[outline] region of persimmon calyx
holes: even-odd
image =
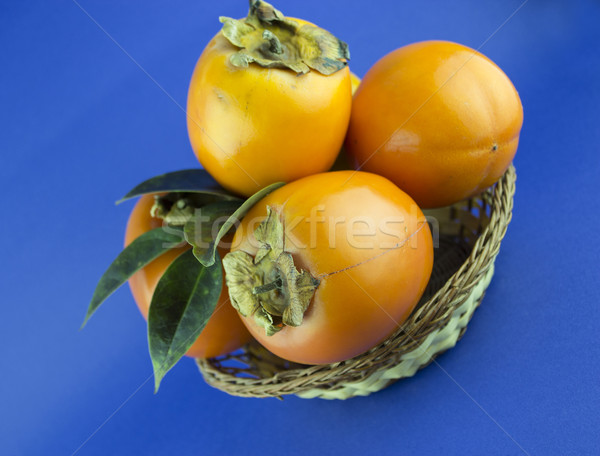
[[[175,226],[183,226],[188,221],[194,217],[194,211],[196,207],[194,198],[190,195],[173,192],[166,195],[155,195],[155,201],[151,209],[150,213],[152,217],[162,219],[167,224]]]
[[[230,57],[230,61],[235,67],[245,68],[252,62],[267,68],[287,68],[303,75],[313,69],[324,75],[329,75],[344,68],[350,58],[348,45],[324,29],[308,24],[302,25],[292,19],[287,18],[270,4],[261,0],[250,0],[250,8],[247,18],[240,20],[224,17],[219,18],[223,24],[222,33],[229,42],[240,49]]]
[[[243,251],[229,252],[223,260],[231,303],[242,316],[247,317],[251,316],[258,325],[264,328],[267,335],[273,335],[286,326],[300,326],[304,315],[320,282],[307,271],[299,271],[295,266],[292,255],[285,250],[284,226],[279,216],[271,207],[267,205],[267,217],[255,230],[255,239],[261,244],[255,257]]]

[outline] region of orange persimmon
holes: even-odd
[[[433,244],[429,227],[421,211],[412,199],[387,179],[371,173],[348,171],[338,171],[308,176],[277,189],[254,206],[242,221],[235,234],[231,251],[223,260],[231,301],[243,317],[243,322],[255,338],[270,351],[287,360],[309,364],[331,363],[345,360],[365,352],[390,335],[405,321],[419,300],[429,280],[433,263]]]
[[[253,1],[247,18],[240,20],[221,18],[224,27],[207,45],[197,63],[190,82],[187,104],[187,127],[192,148],[203,167],[227,190],[247,197],[267,185],[280,181],[289,182],[302,177],[328,170],[335,160],[342,145],[349,122],[352,96],[350,72],[347,65],[348,53],[347,45],[329,33],[304,20],[285,17],[270,5],[261,1]]]
[[[201,334],[187,352],[185,355],[196,358],[208,358],[218,356],[233,351],[251,340],[251,336],[242,323],[235,309],[231,306],[224,280],[222,290],[217,306]],[[147,319],[150,305],[154,291],[160,279],[170,264],[182,253],[182,249],[170,249],[130,277],[129,284],[134,299],[143,317]],[[144,195],[139,199],[131,213],[127,225],[125,239],[125,247],[142,234],[155,228],[162,226],[162,220],[151,216],[151,209],[154,203],[154,197],[150,195]],[[220,249],[220,254],[224,255],[227,251]]]
[[[350,124],[344,147],[356,168],[385,176],[413,197],[420,206],[425,208],[444,206],[475,195],[496,182],[510,165],[516,152],[523,119],[523,110],[517,91],[505,73],[489,59],[474,50],[456,43],[441,41],[427,41],[409,45],[396,50],[383,57],[365,75],[354,97]]]

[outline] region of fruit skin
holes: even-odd
[[[234,237],[231,251],[242,250],[254,256],[258,250],[253,230],[265,217],[267,204],[279,212],[286,227],[285,250],[291,253],[298,269],[307,270],[320,281],[300,326],[286,326],[271,337],[250,317],[241,318],[252,334],[264,347],[281,357],[291,361],[308,364],[330,363],[345,360],[365,352],[386,338],[408,317],[425,289],[432,270],[433,258],[432,238],[428,225],[424,223],[423,214],[410,197],[385,178],[369,173],[349,171],[340,171],[309,176],[282,187],[261,200],[244,218]],[[377,227],[383,220],[396,220],[402,218],[406,223],[391,222],[382,229],[377,228],[372,237],[348,236],[348,228],[353,220],[362,219],[370,221]],[[405,239],[408,233],[415,233],[411,240],[395,250],[389,248]],[[354,229],[364,234],[366,225],[362,223]],[[373,240],[373,248],[360,248],[369,240]],[[338,223],[342,217],[347,222]]]
[[[230,303],[224,280],[222,292],[214,312],[201,334],[185,355],[196,358],[208,358],[226,354],[240,347],[250,341],[251,337],[240,320],[237,313]],[[129,280],[129,285],[135,301],[143,317],[147,320],[149,308],[152,296],[160,278],[173,260],[182,253],[183,249],[171,249],[134,274]],[[131,213],[127,225],[125,237],[125,246],[129,245],[135,238],[152,229],[162,226],[162,220],[151,216],[150,210],[154,202],[153,195],[144,195],[139,199]],[[222,256],[227,252],[220,250]]]
[[[253,62],[246,68],[237,68],[230,63],[229,58],[237,49],[219,32],[207,45],[197,63],[189,87],[187,107],[187,125],[191,145],[202,166],[227,190],[247,197],[269,184],[280,181],[289,182],[308,175],[328,170],[334,162],[343,143],[349,120],[352,102],[350,72],[347,66],[327,77],[314,70],[299,76],[291,70],[261,67]],[[306,21],[292,19],[302,24],[310,24]]]
[[[351,72],[350,71],[351,84],[352,94],[354,94],[358,88],[360,84],[361,80],[355,73]]]
[[[354,97],[351,120],[345,145],[355,167],[387,177],[412,196],[422,208],[445,206],[477,194],[497,181],[509,166],[516,152],[523,119],[522,105],[514,86],[502,70],[486,57],[467,47],[454,43],[442,41],[425,41],[402,47],[383,57],[365,75]]]

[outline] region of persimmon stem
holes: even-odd
[[[267,41],[269,45],[269,51],[275,54],[280,54],[284,53],[282,45],[280,41],[275,34],[268,30],[264,30],[262,35],[263,39]]]
[[[256,295],[266,293],[276,289],[281,289],[282,286],[282,282],[281,278],[279,278],[269,283],[259,286],[254,287],[252,291],[253,294]]]

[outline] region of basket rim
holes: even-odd
[[[345,361],[329,364],[296,367],[277,372],[269,377],[256,378],[250,377],[239,377],[219,369],[220,358],[206,359],[196,359],[197,364],[206,382],[212,386],[233,395],[256,397],[279,397],[283,395],[299,393],[325,386],[331,388],[342,387],[343,383],[361,381],[368,377],[371,373],[393,366],[400,358],[399,349],[403,347],[399,342],[404,337],[417,334],[410,330],[416,321],[425,330],[445,326],[454,308],[464,302],[470,291],[487,272],[493,263],[512,216],[516,176],[515,167],[511,164],[499,181],[480,195],[457,204],[468,204],[479,197],[490,209],[489,220],[473,245],[471,252],[456,272],[425,302],[415,309],[406,321],[390,336],[367,352]],[[232,358],[245,362],[242,358],[234,356]],[[446,302],[452,303],[444,306]]]

